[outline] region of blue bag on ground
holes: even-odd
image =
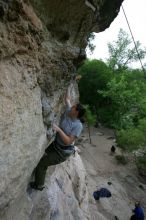
[[[106,198],[111,197],[111,193],[108,189],[104,188],[101,188],[101,189],[94,192],[93,195],[93,196],[95,200],[99,200],[99,198],[108,197]]]

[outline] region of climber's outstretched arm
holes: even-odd
[[[72,104],[71,103],[71,88],[73,87],[69,86],[66,92],[65,98],[65,102],[67,106],[67,107],[71,108]]]

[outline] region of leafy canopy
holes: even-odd
[[[122,29],[119,30],[119,31],[117,40],[111,43],[108,43],[109,59],[108,57],[107,62],[109,66],[112,70],[120,70],[120,71],[128,68],[128,65],[131,64],[131,63],[139,60],[139,58],[142,59],[145,57],[146,53],[146,48],[142,49],[141,46],[140,42],[138,41],[135,42],[139,55],[137,53],[135,46],[127,33]]]
[[[95,60],[86,60],[86,62],[82,65],[78,71],[79,74],[83,76],[79,82],[80,99],[83,104],[88,104],[93,112],[102,102],[103,98],[102,97],[97,91],[97,90],[106,88],[107,83],[111,78],[112,73],[105,63],[103,61]]]

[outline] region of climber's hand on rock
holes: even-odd
[[[54,122],[53,126],[53,130],[57,132],[61,131],[60,130],[60,129]]]

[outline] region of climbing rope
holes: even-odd
[[[131,29],[130,24],[126,15],[126,13],[123,6],[121,6],[123,11],[123,13],[125,17],[129,30],[134,44],[135,46],[136,51],[138,56],[139,62],[140,60],[141,67],[144,73],[145,73],[145,71],[140,57],[137,46],[135,41],[134,36]]]

